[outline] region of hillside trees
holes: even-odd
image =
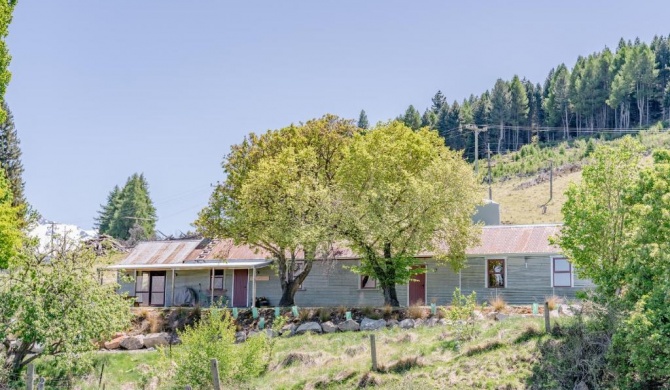
[[[149,194],[148,184],[143,174],[136,173],[127,179],[123,189],[115,186],[108,196],[106,204],[102,205],[96,220],[96,226],[100,234],[107,234],[118,239],[135,241],[145,239],[150,239],[155,235],[156,211]]]
[[[510,105],[511,97],[508,84],[502,79],[498,79],[495,84],[491,94],[491,122],[499,127],[499,131],[497,141],[497,153],[500,154],[503,146],[503,142],[505,139],[505,125],[509,120],[511,115],[510,113],[511,109]]]
[[[422,272],[411,268],[415,261],[414,256],[422,250],[435,251],[438,259],[449,262],[455,270],[463,266],[465,248],[475,241],[476,234],[470,218],[478,199],[476,195],[477,186],[471,169],[462,159],[458,153],[446,148],[436,132],[425,129],[415,132],[399,121],[380,125],[364,135],[357,135],[345,151],[342,163],[337,173],[337,187],[339,191],[339,221],[336,227],[337,231],[362,259],[360,267],[354,267],[354,271],[377,279],[383,291],[385,304],[399,306],[395,284],[407,284],[415,272]]]
[[[335,176],[341,163],[344,147],[359,130],[352,122],[330,115],[299,125],[294,125],[260,135],[251,134],[241,144],[233,146],[222,164],[227,180],[217,186],[210,198],[209,205],[201,211],[195,224],[199,231],[209,237],[232,238],[236,244],[246,244],[263,249],[271,254],[279,277],[282,290],[280,306],[294,305],[296,291],[310,272],[314,259],[328,257],[332,251],[334,218],[333,203]],[[299,267],[302,253],[304,258],[304,266]]]

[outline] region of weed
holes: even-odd
[[[507,306],[507,304],[503,297],[499,296],[497,296],[497,297],[489,299],[489,303],[490,305],[495,311],[500,312],[504,311]]]

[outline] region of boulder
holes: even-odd
[[[137,336],[129,336],[120,341],[120,347],[127,350],[136,350],[140,349],[144,347],[144,341],[143,343],[144,336],[140,335],[135,335]]]
[[[236,332],[235,335],[236,343],[240,343],[246,341],[247,336],[245,332],[243,331],[238,331],[240,332]]]
[[[415,324],[415,321],[412,319],[404,319],[399,323],[399,327],[402,329],[409,329],[414,328]]]
[[[360,326],[356,321],[352,320],[348,320],[338,324],[338,329],[341,331],[358,331],[360,328]]]
[[[486,314],[486,319],[491,320],[496,320],[496,315],[497,317],[498,313],[499,312],[493,311]]]
[[[280,335],[290,335],[294,334],[298,326],[293,323],[290,323],[283,326],[280,331]]]
[[[360,327],[361,330],[376,330],[382,328],[386,326],[386,321],[382,319],[377,320],[373,320],[366,317],[362,319]]]
[[[505,314],[500,313],[496,313],[495,320],[498,321],[502,321],[508,318],[509,318],[509,316]]]
[[[438,324],[438,319],[434,317],[431,318],[427,320],[426,319],[425,325],[429,327],[433,327]]]
[[[250,338],[260,334],[260,332],[254,330],[250,330],[247,335],[247,338]]]
[[[169,345],[170,341],[170,337],[168,333],[164,332],[159,333],[155,333],[149,334],[144,336],[143,341],[146,348],[154,348],[158,346],[162,346]]]
[[[298,334],[302,334],[308,332],[322,333],[322,329],[320,325],[316,322],[307,322],[302,324],[296,329],[295,333]]]
[[[442,318],[443,319],[438,320],[438,325],[445,326],[450,324],[450,321],[446,319]]]
[[[112,339],[114,339],[128,335],[124,332],[117,332],[113,335]]]
[[[418,319],[414,320],[414,327],[417,328],[423,325],[425,325],[425,321],[422,319]]]
[[[399,326],[399,322],[395,319],[391,319],[387,321],[387,327],[392,328]]]
[[[328,321],[323,323],[322,322],[321,326],[324,333],[333,333],[337,331],[339,329],[338,328],[332,321]]]
[[[268,338],[273,338],[278,336],[278,332],[270,328],[266,328],[268,329],[265,329],[261,332],[266,334]]]
[[[110,341],[104,343],[104,347],[109,350],[117,349],[120,348],[121,342],[129,336],[123,336],[117,337],[113,339]]]

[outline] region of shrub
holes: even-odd
[[[179,333],[181,344],[180,348],[160,348],[160,358],[157,376],[163,380],[162,387],[184,388],[187,384],[196,389],[211,389],[211,382],[210,359],[218,359],[220,380],[229,385],[243,381],[260,375],[265,371],[271,355],[272,341],[263,333],[257,335],[240,344],[235,344],[235,327],[233,320],[227,310],[223,312],[219,309],[212,309],[209,314],[202,317],[201,321]]]
[[[392,306],[387,304],[382,309],[382,314],[385,319],[386,319],[390,318],[393,312],[393,308]]]
[[[312,318],[313,314],[311,311],[312,310],[305,309],[303,309],[299,311],[299,315],[298,317],[301,322],[305,322],[310,320]]]
[[[507,306],[507,304],[503,297],[499,296],[496,296],[496,297],[489,299],[489,303],[494,310],[498,312],[500,312],[504,310]]]
[[[476,292],[473,291],[470,295],[466,296],[461,293],[460,288],[456,288],[454,291],[452,301],[452,305],[449,309],[441,308],[446,318],[451,321],[456,334],[456,339],[460,341],[473,339],[476,334],[475,319],[475,311],[477,308],[477,303]]]
[[[325,322],[330,320],[331,318],[331,314],[330,309],[324,308],[319,308],[317,313],[320,322]]]
[[[408,308],[407,313],[409,318],[414,319],[425,319],[429,316],[425,308],[421,306],[417,305],[412,305]]]

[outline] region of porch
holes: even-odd
[[[146,307],[190,307],[195,306],[208,307],[214,305],[233,307],[252,307],[256,299],[256,286],[258,269],[265,268],[271,264],[271,260],[229,260],[224,262],[218,261],[206,261],[163,264],[119,264],[106,267],[101,271],[116,271],[117,282],[121,285],[119,293],[127,293],[129,297],[135,297],[135,306]]]

